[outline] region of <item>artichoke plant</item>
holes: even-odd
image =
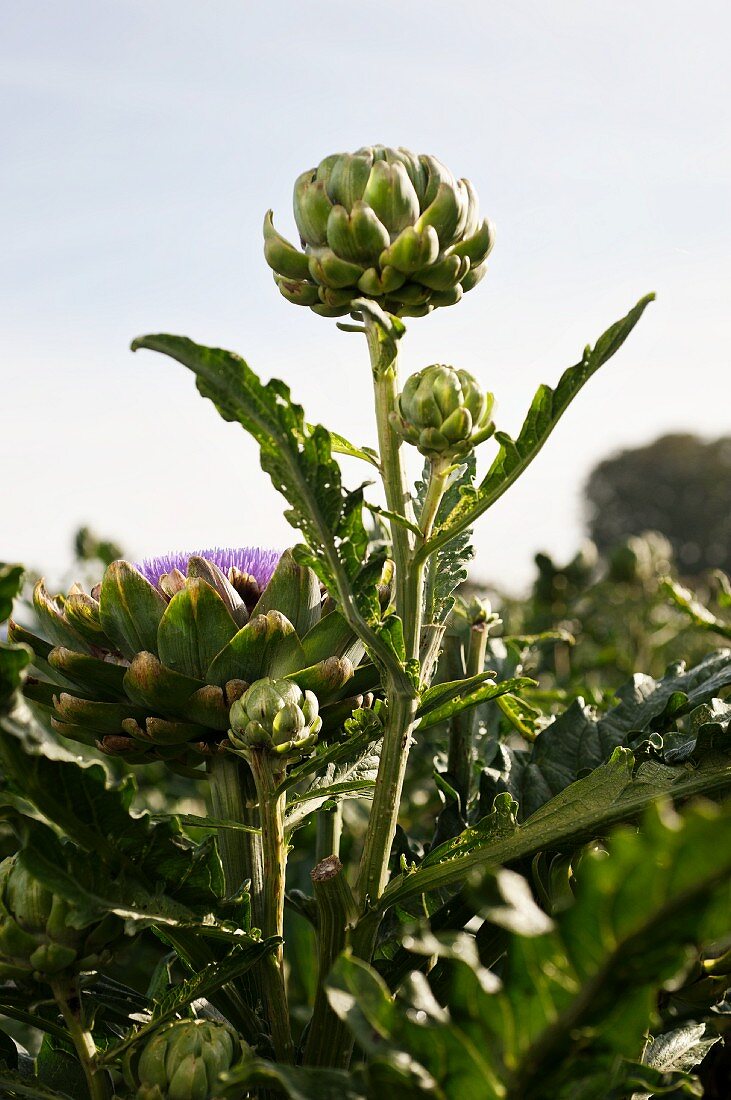
[[[330,607],[312,570],[297,565],[289,551],[280,557],[272,552],[237,550],[171,556],[136,566],[121,560],[109,565],[99,586],[88,594],[75,585],[66,597],[50,597],[42,580],[35,588],[34,603],[43,638],[11,622],[8,636],[32,646],[37,675],[29,678],[25,690],[29,699],[48,710],[53,728],[62,735],[135,763],[161,758],[178,767],[193,766],[227,748],[230,706],[256,681],[267,676],[286,678],[319,696],[326,730],[339,726],[378,681],[372,665],[354,669],[365,652],[341,616]]]
[[[135,1100],[210,1100],[215,1094],[214,1090],[220,1075],[228,1070],[240,1054],[240,1042],[232,1029],[225,1025],[204,1020],[185,1019],[176,1021],[157,1031],[147,1043],[137,1064],[138,1087]]]
[[[231,725],[230,738],[233,745],[242,750],[262,748],[281,756],[302,754],[315,745],[322,724],[317,697],[311,690],[302,690],[293,680],[264,678],[254,683],[232,707],[230,717]]]
[[[355,153],[331,155],[299,176],[294,186],[294,213],[303,251],[296,248],[275,230],[270,210],[264,220],[265,255],[281,293],[288,300],[329,318],[351,313],[358,298],[371,298],[389,313],[400,316],[423,316],[437,307],[454,304],[482,278],[495,235],[489,221],[480,217],[477,196],[469,180],[457,179],[437,158],[379,145],[360,148]]]
[[[494,425],[491,418],[494,402],[493,395],[482,390],[475,378],[466,371],[435,363],[409,377],[397,401],[397,408],[390,417],[393,429],[428,458],[454,459],[469,452],[494,432]]]
[[[0,865],[0,977],[17,981],[48,981],[95,968],[109,957],[109,946],[123,931],[122,920],[109,914],[100,921],[80,929],[72,925],[73,907],[64,899],[54,894],[26,870],[16,854],[5,858]]]

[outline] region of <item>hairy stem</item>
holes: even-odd
[[[85,1074],[90,1100],[108,1100],[110,1095],[106,1071],[97,1067],[97,1049],[91,1032],[87,1029],[83,1016],[83,1008],[80,996],[78,981],[75,979],[69,982],[55,981],[51,983],[52,992],[66,1025],[70,1037]]]
[[[357,917],[357,907],[339,859],[334,854],[318,862],[311,875],[318,911],[318,982],[313,1013],[308,1032],[303,1061],[307,1065],[347,1068],[353,1048],[353,1037],[346,1025],[340,1021],[330,1007],[325,990],[325,981],[335,961],[346,945],[349,931]]]
[[[262,933],[264,937],[283,937],[283,927],[287,850],[284,828],[285,794],[277,794],[277,788],[284,778],[286,768],[265,749],[252,749],[249,758],[259,800],[263,858]],[[283,965],[283,948],[281,942],[275,952],[264,960],[262,976],[267,1011],[276,1055],[279,1061],[293,1063],[294,1054]]]

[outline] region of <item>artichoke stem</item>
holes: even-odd
[[[462,815],[466,818],[468,805],[471,795],[472,773],[472,748],[478,717],[478,708],[471,708],[453,717],[450,725],[447,770],[460,797]],[[484,669],[489,627],[487,623],[481,622],[471,626],[467,656],[465,676],[469,677],[480,674]]]
[[[50,983],[52,992],[65,1023],[71,1040],[83,1069],[87,1083],[90,1100],[109,1100],[108,1078],[105,1070],[97,1068],[97,1049],[91,1033],[85,1025],[78,981],[74,979],[70,982],[56,981]]]
[[[263,893],[262,933],[264,937],[283,937],[283,927],[287,850],[287,844],[284,830],[285,794],[278,794],[277,789],[284,779],[287,769],[280,758],[262,747],[251,749],[248,755],[258,795],[262,845],[264,886]],[[266,957],[262,975],[267,1012],[277,1060],[290,1064],[294,1061],[294,1048],[292,1039],[283,964],[283,947],[281,941],[274,952]]]
[[[307,1065],[347,1069],[349,1063],[354,1041],[348,1028],[330,1008],[325,989],[325,982],[334,963],[346,945],[349,933],[357,918],[357,905],[346,879],[341,862],[335,854],[330,854],[318,862],[311,875],[318,913],[318,981],[314,1007],[302,1061]]]
[[[365,318],[367,339],[374,382],[375,404],[380,460],[387,506],[390,511],[402,516],[412,523],[414,519],[400,453],[402,441],[391,426],[390,415],[396,408],[398,393],[397,355],[383,338],[379,326],[366,313]],[[411,531],[393,520],[390,525],[395,571],[395,600],[397,613],[402,615],[404,630],[408,631],[408,624],[402,613],[405,604],[412,540]],[[414,643],[414,639],[407,639],[407,652],[409,657],[418,657],[418,637]]]
[[[446,490],[451,462],[447,459],[433,458],[430,463],[430,477],[424,502],[419,520],[419,524],[422,534],[420,545],[424,545],[431,536],[441,503]],[[419,600],[417,607],[420,634],[422,621],[431,624],[433,620],[435,596],[435,584],[437,573],[437,556],[433,555],[426,563],[417,561],[411,565],[416,578],[417,585],[421,584],[420,571],[425,571],[425,580],[423,602]]]
[[[319,862],[329,856],[339,856],[342,831],[342,803],[338,802],[332,810],[319,810],[316,816],[316,857]]]

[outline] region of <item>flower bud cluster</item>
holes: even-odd
[[[406,382],[403,391],[398,397],[396,410],[390,415],[393,429],[429,459],[442,458],[452,460],[465,455],[494,432],[491,416],[494,404],[493,395],[485,392],[473,376],[466,371],[435,363],[412,375]]]
[[[156,1032],[144,1048],[137,1067],[138,1089],[135,1100],[210,1100],[214,1095],[219,1076],[230,1068],[240,1052],[240,1042],[228,1025],[193,1019],[176,1021]]]
[[[232,707],[230,714],[231,728],[229,736],[234,747],[244,750],[265,749],[280,756],[301,754],[314,746],[322,723],[319,713],[318,700],[312,691],[302,689],[292,680],[265,678],[256,681]]]

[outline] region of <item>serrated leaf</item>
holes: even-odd
[[[669,767],[653,761],[646,761],[636,768],[633,754],[627,749],[617,748],[607,763],[593,770],[586,778],[572,783],[519,825],[515,815],[519,805],[507,793],[496,797],[493,812],[455,839],[432,850],[417,869],[393,879],[381,897],[382,910],[433,890],[461,886],[466,875],[475,867],[509,863],[534,856],[537,852],[573,848],[581,841],[604,834],[607,828],[620,822],[636,820],[649,804],[663,796],[679,801],[700,794],[718,794],[731,789],[731,755],[713,755],[696,766]]]
[[[385,1048],[406,1052],[437,1078],[447,1100],[475,1095],[484,1100],[597,1100],[604,1096],[623,1097],[646,1081],[661,1089],[692,1084],[692,1079],[638,1066],[647,1030],[654,1025],[658,989],[685,967],[688,950],[728,934],[731,897],[731,810],[700,804],[678,819],[672,811],[649,810],[641,829],[617,829],[608,837],[607,852],[590,853],[582,860],[575,902],[542,931],[531,926],[529,936],[512,933],[501,966],[501,986],[493,975],[489,982],[473,960],[452,956],[448,1011],[435,1001],[422,974],[414,974],[396,999],[380,977],[361,960],[342,954],[327,980],[331,1008],[346,1022],[366,1051]]]
[[[639,673],[615,692],[621,702],[600,717],[579,698],[541,732],[530,749],[517,749],[501,746],[498,762],[484,771],[481,789],[484,809],[490,805],[495,794],[506,790],[520,802],[521,817],[528,817],[585,771],[596,767],[607,759],[612,751],[627,740],[629,734],[662,727],[664,723],[681,715],[712,698],[731,682],[731,650],[720,650],[707,656],[697,665],[687,671],[682,663],[672,665],[660,681]]]
[[[497,432],[495,437],[501,447],[478,488],[463,488],[460,501],[425,546],[423,557],[442,547],[460,533],[471,527],[478,518],[502,496],[524,471],[542,448],[563,413],[588,380],[621,346],[640,318],[646,307],[655,297],[651,294],[640,300],[627,315],[608,329],[598,340],[594,348],[587,347],[580,362],[565,371],[555,389],[545,385],[539,387],[518,437],[514,440],[505,433]]]

